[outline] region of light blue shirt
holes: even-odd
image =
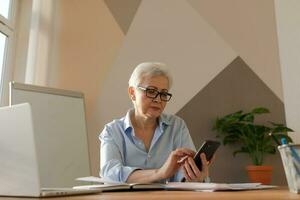
[[[100,176],[113,181],[126,182],[129,175],[136,169],[158,169],[163,165],[172,151],[178,148],[182,148],[183,147],[191,149],[195,151],[195,147],[192,140],[185,122],[180,118],[174,115],[161,114],[158,125],[156,128],[148,153],[146,150],[143,141],[137,138],[131,123],[129,114],[132,110],[127,112],[126,116],[120,119],[115,120],[107,124],[100,135],[99,138],[101,142],[101,167]],[[161,180],[161,182],[170,181],[180,181],[184,175],[181,169],[171,179],[165,180]]]

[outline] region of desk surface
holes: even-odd
[[[199,199],[204,200],[208,199],[229,200],[241,200],[239,199],[248,200],[261,200],[277,200],[300,199],[300,194],[291,193],[285,188],[280,188],[278,189],[259,190],[247,191],[238,191],[216,192],[205,192],[183,191],[146,191],[124,192],[107,192],[91,195],[72,196],[66,197],[46,198],[42,198],[48,200],[58,200],[62,199],[71,200],[114,200],[119,199],[126,200],[130,200],[134,199],[138,200],[142,199],[143,200],[153,199],[157,200],[162,199],[170,199],[174,200],[179,199],[183,199],[187,200],[192,199]],[[31,200],[36,200],[40,198],[24,198],[4,197],[0,197],[0,200],[18,200],[22,199]]]

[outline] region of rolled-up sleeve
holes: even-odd
[[[122,182],[126,182],[128,178],[128,176],[135,170],[140,168],[125,166],[124,167],[124,163],[122,159],[121,148],[119,144],[118,146],[118,142],[120,145],[120,142],[117,137],[113,137],[113,131],[110,126],[105,126],[105,127],[99,137],[101,143],[100,154],[100,176],[112,181]]]

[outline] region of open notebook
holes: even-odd
[[[34,132],[32,115],[31,111],[31,107],[29,103],[24,103],[0,108],[0,165],[0,196],[32,196],[36,197],[45,196],[58,196],[80,194],[84,194],[101,192],[103,190],[96,188],[83,188],[79,189],[67,188],[43,188],[41,172],[41,167],[39,161],[36,136]],[[55,167],[54,163],[51,167]],[[50,174],[48,178],[51,178]]]
[[[89,182],[95,184],[89,185],[72,187],[78,189],[86,188],[93,189],[101,189],[103,192],[106,191],[133,190],[180,190],[203,191],[236,191],[249,190],[266,189],[275,188],[276,186],[267,185],[263,185],[260,183],[208,183],[186,182],[169,182],[165,184],[153,183],[133,183],[129,184],[116,182],[108,181],[102,178],[96,177],[83,177],[76,180]]]
[[[85,177],[77,178],[76,180],[78,181],[87,182],[91,184],[91,185],[78,186],[72,187],[75,189],[100,189],[103,191],[111,191],[130,190],[164,190],[165,188],[165,184],[155,183],[122,183],[108,180],[103,178],[90,176],[91,177]]]

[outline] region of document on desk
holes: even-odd
[[[102,184],[106,183],[111,184],[117,184],[121,183],[119,182],[108,180],[102,177],[89,176],[87,177],[80,177],[75,179],[78,181],[80,181],[93,183]]]
[[[210,183],[188,182],[169,182],[165,184],[155,183],[134,183],[130,184],[110,181],[103,178],[97,177],[84,177],[78,178],[76,180],[96,183],[92,185],[75,186],[74,189],[102,189],[102,191],[135,190],[180,190],[203,191],[236,191],[249,190],[268,189],[278,187],[271,185],[263,185],[260,183]]]
[[[74,186],[73,189],[95,189],[99,190],[99,188],[103,192],[108,191],[106,192],[114,191],[133,190],[165,190],[165,186],[164,184],[154,183],[144,184],[140,183],[136,183],[126,184],[127,183],[121,184],[123,183],[115,184],[110,184],[107,183],[103,184],[86,185],[80,186]]]
[[[165,189],[168,190],[184,190],[203,191],[233,191],[250,190],[265,189],[274,188],[278,186],[267,185],[263,185],[260,183],[207,183],[187,182],[170,182],[165,185]]]
[[[73,189],[100,189],[103,191],[110,191],[129,190],[164,190],[165,188],[165,184],[155,183],[123,183],[111,181],[100,177],[96,177],[90,176],[92,177],[84,177],[78,178],[75,180],[93,183],[95,184],[89,185],[74,186]]]

